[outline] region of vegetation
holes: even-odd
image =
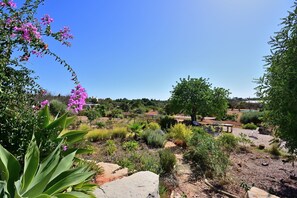
[[[189,147],[187,152],[185,153],[184,157],[191,162],[197,176],[202,176],[204,175],[211,178],[216,177],[221,177],[225,176],[225,172],[229,162],[227,156],[221,149],[217,141],[211,136],[206,133],[194,133],[189,143]]]
[[[244,124],[251,123],[253,123],[257,125],[261,123],[262,121],[263,115],[264,117],[264,112],[244,112],[240,118],[240,122]]]
[[[147,144],[148,145],[156,148],[160,148],[163,147],[166,140],[166,136],[163,134],[158,130],[156,130],[146,129],[142,134],[142,138],[144,139]]]
[[[245,129],[249,129],[254,130],[258,128],[257,125],[256,125],[253,123],[249,123],[242,125],[242,128]]]
[[[271,39],[270,43],[271,47],[271,54],[265,57],[266,65],[266,70],[263,76],[259,79],[258,93],[261,98],[264,102],[264,107],[267,111],[266,121],[274,127],[275,125],[276,135],[286,142],[286,145],[291,153],[297,153],[297,127],[296,123],[297,111],[297,102],[296,98],[297,88],[297,59],[296,52],[297,48],[296,44],[297,34],[297,23],[296,19],[297,15],[297,2],[295,2],[287,17],[284,18],[281,24],[282,26],[281,30],[276,33]]]
[[[232,152],[233,151],[237,148],[238,144],[238,139],[232,134],[228,133],[224,133],[218,137],[217,140],[219,144],[222,148],[222,149],[228,153]]]
[[[176,163],[176,158],[174,154],[168,149],[166,149],[159,151],[160,160],[161,172],[161,173],[165,174],[167,173],[171,173],[174,169],[174,167]]]
[[[228,99],[229,91],[222,88],[217,88],[211,89],[211,85],[206,79],[202,78],[190,78],[190,76],[186,79],[182,78],[173,89],[172,94],[169,100],[169,110],[174,113],[183,113],[191,116],[192,121],[197,121],[197,115],[201,115],[203,119],[204,116],[210,115],[217,116],[220,120],[226,113],[228,105]]]
[[[162,129],[168,129],[176,124],[177,122],[173,117],[167,116],[163,116],[165,117],[161,117],[160,121],[160,125]]]
[[[66,114],[67,109],[67,105],[58,100],[54,99],[55,100],[51,100],[50,103],[49,108],[51,115],[55,116],[64,114],[65,112]]]
[[[174,141],[178,144],[183,145],[181,146],[186,146],[188,141],[191,139],[192,134],[192,130],[185,125],[180,123],[178,123],[169,129],[169,137],[173,138]]]

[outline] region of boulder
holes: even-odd
[[[253,187],[248,191],[247,196],[248,194],[248,198],[278,198],[278,197],[267,192],[263,190],[256,187]]]
[[[105,183],[110,182],[128,175],[128,170],[127,168],[123,168],[116,164],[100,162],[96,165],[101,166],[104,171],[103,170],[103,174],[97,176],[96,179],[96,183],[100,185],[102,185]]]
[[[98,188],[94,191],[95,197],[106,198],[159,198],[159,177],[157,174],[147,171],[141,171],[143,172],[138,172],[130,176],[107,183],[103,184],[100,188]]]

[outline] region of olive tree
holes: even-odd
[[[282,20],[281,26],[281,30],[272,37],[269,43],[271,47],[271,54],[265,57],[265,62],[266,62],[264,75],[258,81],[259,85],[257,88],[257,92],[263,101],[264,107],[267,111],[266,122],[274,126],[275,131],[275,135],[286,141],[286,145],[291,153],[297,153],[297,1],[294,2],[293,11],[289,12],[288,16]]]
[[[212,89],[211,85],[206,78],[192,78],[191,79],[189,75],[188,78],[181,78],[177,85],[173,87],[172,95],[169,100],[169,108],[172,113],[184,113],[191,116],[192,121],[197,121],[197,115],[201,115],[203,120],[204,116],[211,115],[216,116],[220,118],[225,115],[228,106],[228,102],[227,98],[229,94],[229,91],[222,88],[216,88]]]

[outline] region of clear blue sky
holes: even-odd
[[[48,14],[54,18],[53,29],[58,30],[64,26],[69,26],[75,38],[72,42],[72,47],[68,48],[53,41],[48,41],[49,47],[70,63],[75,70],[82,85],[86,88],[89,95],[101,98],[139,98],[168,99],[173,85],[182,77],[200,77],[209,78],[209,82],[218,87],[224,87],[232,92],[231,97],[253,97],[256,84],[251,81],[263,74],[263,56],[268,55],[270,47],[267,43],[274,32],[280,29],[280,18],[285,17],[293,4],[294,0],[116,0],[62,1],[47,0],[39,10],[39,15]],[[45,57],[41,59],[32,58],[28,65],[41,78],[37,81],[46,89],[56,94],[68,94],[74,86],[69,73],[60,65],[49,58]],[[14,0],[19,4],[23,1]]]

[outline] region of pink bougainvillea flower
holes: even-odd
[[[40,103],[41,104],[41,108],[46,107],[44,106],[49,105],[49,101],[47,100],[45,100]]]
[[[68,104],[68,110],[72,110],[75,113],[77,113],[82,110],[84,105],[86,104],[85,100],[86,100],[88,96],[85,90],[81,85],[77,85],[71,92],[71,95]]]
[[[53,18],[51,18],[47,13],[45,16],[41,18],[42,24],[45,25],[50,25],[50,23],[52,23],[54,21]]]

